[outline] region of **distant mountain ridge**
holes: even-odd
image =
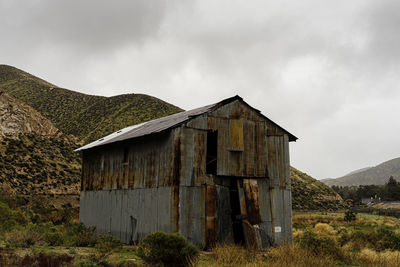
[[[65,133],[74,135],[85,141],[92,141],[130,125],[137,124],[141,122],[173,114],[182,111],[182,109],[154,97],[141,94],[127,94],[110,97],[88,95],[61,88],[14,67],[6,65],[0,65],[0,91],[4,91],[32,107],[48,119],[59,129]]]
[[[328,179],[320,180],[324,183],[330,186],[334,185],[341,186],[347,186],[370,185],[382,185],[388,182],[389,177],[392,176],[398,181],[400,181],[400,157],[382,163],[374,167],[369,167],[358,170],[350,173],[344,176],[334,179]]]
[[[347,176],[359,173],[367,170],[372,168],[374,167],[364,167],[366,168],[362,168],[351,172],[345,175],[346,176]]]

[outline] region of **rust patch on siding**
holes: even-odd
[[[262,221],[261,220],[258,195],[258,188],[257,181],[253,179],[244,179],[243,185],[244,191],[246,208],[249,221],[252,225],[258,224]]]
[[[175,212],[174,216],[175,222],[175,231],[179,233],[179,200],[180,202],[179,195],[180,178],[181,168],[181,150],[180,148],[181,142],[179,137],[174,143],[174,155],[173,174],[172,178],[173,176],[172,184],[173,188],[174,206]]]
[[[194,157],[195,181],[194,185],[198,186],[202,184],[204,184],[204,178],[206,170],[205,171],[206,159],[206,151],[205,132],[201,132],[196,134],[196,142],[194,148]]]
[[[207,186],[206,189],[206,243],[206,247],[210,248],[215,246],[217,237],[217,222],[216,218],[217,214],[217,196],[216,187],[214,186]]]
[[[231,119],[229,122],[229,149],[235,151],[242,151],[244,150],[244,146],[243,125],[243,120],[241,119]]]

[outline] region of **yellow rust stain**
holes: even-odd
[[[244,149],[244,145],[243,126],[243,120],[241,119],[230,119],[229,123],[230,125],[229,135],[230,139],[230,149],[233,150],[243,151]]]

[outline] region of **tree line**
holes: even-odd
[[[376,198],[382,201],[400,201],[400,182],[397,182],[391,175],[387,183],[383,185],[370,185],[348,186],[339,186],[333,185],[332,188],[334,190],[345,200],[352,200],[354,204],[360,203],[363,198]]]

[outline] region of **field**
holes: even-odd
[[[294,243],[259,252],[251,251],[239,246],[229,245],[219,246],[210,251],[202,252],[192,264],[194,266],[344,266],[400,266],[400,221],[392,217],[364,214],[357,214],[355,220],[345,220],[345,212],[293,212],[293,229]],[[55,225],[50,221],[44,222],[39,215],[10,209],[6,204],[0,202],[0,266],[146,266],[145,262],[138,256],[138,246],[122,246],[118,240],[106,235],[99,236],[94,234],[93,230],[75,222],[68,221]]]

